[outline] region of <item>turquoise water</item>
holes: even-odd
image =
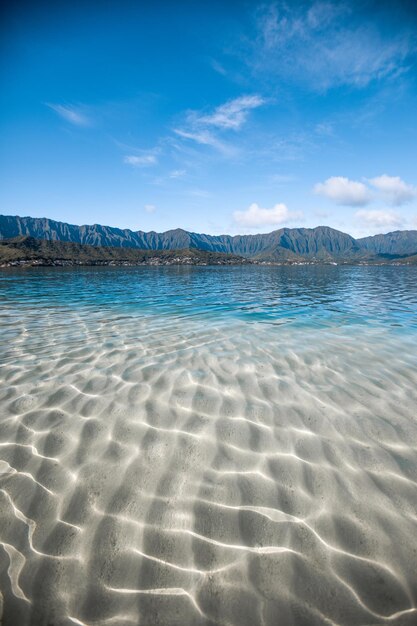
[[[4,270],[0,275],[0,287],[4,306],[45,308],[62,307],[91,310],[127,311],[131,313],[187,318],[195,317],[220,321],[233,317],[245,321],[277,324],[286,323],[311,326],[359,324],[389,326],[398,324],[412,333],[417,326],[417,267],[342,267],[336,266],[258,267],[237,267],[100,268]]]
[[[0,272],[0,615],[3,625],[153,626],[415,626],[417,613],[417,267],[381,267],[298,266],[294,267],[189,267],[5,269]]]

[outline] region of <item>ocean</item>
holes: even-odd
[[[147,625],[302,626],[415,625],[417,616],[417,267],[373,266],[307,266],[262,266],[3,269],[0,274],[0,583],[3,625]]]

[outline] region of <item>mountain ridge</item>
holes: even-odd
[[[0,215],[0,239],[9,239],[21,236],[29,236],[38,239],[76,243],[85,245],[156,250],[198,249],[203,251],[237,255],[257,259],[282,260],[294,258],[316,259],[320,260],[365,258],[370,255],[417,255],[417,231],[398,231],[357,239],[348,234],[326,226],[320,226],[313,228],[283,228],[263,234],[233,235],[212,235],[196,233],[179,228],[159,233],[155,231],[135,231],[97,224],[80,226],[45,218],[38,218]]]
[[[103,265],[120,266],[155,265],[241,265],[253,263],[250,259],[244,257],[195,249],[169,250],[143,250],[136,248],[128,248],[104,246],[92,246],[85,244],[42,239],[36,239],[30,236],[23,235],[15,238],[0,240],[0,267],[27,266],[73,266],[86,265],[99,266]]]
[[[195,248],[175,250],[144,250],[128,247],[94,246],[69,242],[34,238],[24,235],[9,239],[0,239],[0,268],[44,266],[50,267],[83,266],[116,266],[219,265],[285,265],[326,264],[337,265],[352,264],[369,265],[376,264],[390,265],[417,264],[417,255],[370,255],[339,258],[337,263],[331,256],[309,259],[291,253],[283,257],[278,255],[270,257],[266,255],[252,258],[237,255],[200,250]]]

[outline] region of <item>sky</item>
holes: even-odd
[[[177,228],[213,234],[269,232],[278,228],[325,225],[359,236],[402,229],[417,229],[417,1],[327,0],[256,2],[230,0],[190,1],[79,0],[46,2],[2,2],[0,72],[0,214],[45,217],[76,224],[100,224],[147,231]]]

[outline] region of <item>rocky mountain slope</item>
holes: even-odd
[[[417,253],[417,230],[411,230],[409,231],[397,231],[385,234],[380,234],[360,239],[358,241],[361,247],[371,252],[378,254],[401,255],[411,255]]]
[[[170,250],[142,250],[135,248],[125,248],[105,246],[93,246],[69,242],[54,241],[38,239],[28,236],[20,236],[15,238],[0,241],[0,267],[36,265],[41,266],[104,265],[126,266],[145,265],[234,265],[247,264],[251,262],[248,258],[239,256],[194,249]]]
[[[294,260],[298,258],[324,260],[339,259],[365,259],[376,254],[396,256],[417,254],[417,231],[402,231],[358,239],[337,230],[324,226],[313,228],[284,228],[265,234],[229,236],[225,235],[215,236],[190,232],[180,229],[171,230],[161,233],[154,232],[134,231],[104,226],[98,224],[78,226],[43,218],[38,218],[11,216],[0,216],[0,239],[26,236],[54,241],[60,241],[97,246],[107,246],[127,248],[138,248],[142,250],[165,250],[194,249],[239,255],[260,260],[265,259],[273,261]]]

